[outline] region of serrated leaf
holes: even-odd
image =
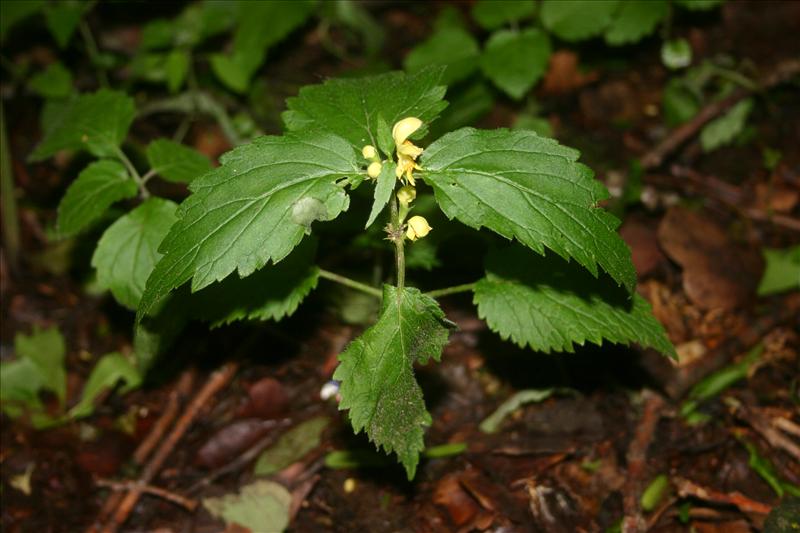
[[[68,45],[71,38],[78,26],[83,15],[85,6],[83,2],[72,0],[62,0],[58,2],[47,4],[44,11],[46,24],[48,29],[56,41],[59,47],[63,49]]]
[[[138,317],[144,316],[160,298],[191,279],[193,292],[223,279],[236,270],[240,277],[246,277],[270,262],[276,263],[288,255],[310,229],[311,219],[332,220],[349,206],[349,198],[337,181],[362,172],[358,167],[354,150],[341,138],[325,133],[310,132],[279,137],[261,137],[226,154],[221,159],[222,165],[192,182],[190,189],[194,192],[181,204],[179,218],[159,249],[165,254],[149,279],[140,305]]]
[[[315,2],[307,0],[273,0],[268,2],[239,2],[236,28],[234,36],[233,53],[229,55],[216,54],[211,56],[212,69],[222,82],[235,91],[242,92],[247,90],[251,77],[264,60],[269,47],[283,39],[309,17],[315,6]]]
[[[154,197],[147,200],[136,208],[119,219],[106,230],[100,240],[92,258],[92,266],[97,270],[97,283],[102,287],[109,289],[119,303],[131,309],[136,309],[142,296],[148,278],[161,256],[158,247],[176,220],[177,205],[171,201]]]
[[[479,0],[472,6],[472,16],[481,27],[491,30],[496,29],[506,24],[519,21],[533,15],[535,11],[536,7],[534,0]]]
[[[81,418],[91,415],[94,410],[94,403],[98,396],[106,390],[113,388],[119,381],[123,383],[119,393],[123,394],[139,386],[142,382],[142,378],[138,370],[127,357],[117,352],[113,352],[105,355],[96,363],[84,386],[81,399],[75,406],[70,409],[68,415],[72,418]]]
[[[233,275],[189,297],[187,301],[195,319],[210,321],[215,328],[239,320],[279,320],[294,313],[301,302],[317,285],[319,277],[319,270],[314,264],[316,252],[316,239],[310,238],[301,242],[286,259],[274,265],[267,265],[257,272],[243,279]]]
[[[45,70],[33,76],[28,83],[30,89],[47,99],[61,99],[66,98],[72,93],[72,75],[61,62],[54,62],[48,66]]]
[[[700,140],[704,151],[709,152],[731,143],[737,135],[743,131],[748,116],[753,106],[753,100],[749,98],[739,102],[724,115],[710,122],[703,127],[700,136]]]
[[[474,37],[464,29],[457,27],[444,27],[437,30],[425,41],[414,48],[405,56],[404,63],[405,69],[410,72],[416,72],[426,67],[435,66],[445,68],[441,83],[450,85],[469,76],[477,67],[479,55],[479,46]]]
[[[649,304],[636,293],[631,300],[627,292],[605,279],[595,279],[584,270],[553,255],[543,257],[533,254],[519,246],[512,246],[491,254],[487,262],[487,276],[475,285],[474,300],[480,317],[486,320],[489,327],[505,339],[509,338],[520,346],[529,346],[538,351],[574,351],[575,345],[583,345],[588,341],[601,346],[604,339],[619,344],[636,343],[644,347],[651,347],[666,355],[676,357],[675,352],[661,325],[653,316]]]
[[[652,33],[659,22],[666,18],[669,12],[669,3],[665,0],[634,1],[622,2],[611,24],[606,31],[605,36],[606,42],[611,45],[619,45],[633,43]]]
[[[120,92],[103,89],[94,93],[84,94],[69,102],[57,116],[57,122],[48,126],[44,138],[31,155],[29,160],[38,161],[48,158],[61,150],[74,150],[85,149],[97,157],[107,157],[115,155],[126,136],[135,114],[134,102],[131,98]]]
[[[137,185],[130,177],[125,167],[115,160],[103,159],[92,163],[84,169],[70,186],[59,204],[57,224],[59,235],[63,237],[75,235],[101,217],[110,206],[120,200],[135,197],[138,191]]]
[[[546,247],[566,258],[573,258],[597,277],[599,265],[616,281],[632,292],[637,282],[628,247],[615,231],[620,221],[597,205],[609,195],[604,186],[593,178],[592,170],[577,162],[579,152],[529,131],[483,130],[464,128],[444,136],[428,147],[420,158],[423,169],[419,174],[434,188],[436,201],[446,215],[476,229],[484,226],[509,239],[515,238],[541,255]]]
[[[442,74],[441,68],[428,68],[409,76],[399,71],[356,79],[331,79],[322,84],[303,87],[297,97],[287,99],[287,109],[281,116],[288,130],[295,131],[309,129],[327,131],[346,139],[359,151],[366,144],[378,146],[377,135],[378,116],[382,115],[390,128],[400,119],[412,116],[419,118],[425,123],[432,122],[447,105],[443,98],[447,87],[439,85]]]
[[[540,17],[544,27],[557,36],[565,41],[574,42],[591,38],[600,35],[610,24],[619,4],[619,0],[572,0],[568,1],[554,0],[544,0],[541,5]]]
[[[167,139],[158,139],[151,142],[146,149],[146,156],[152,171],[169,181],[188,183],[212,169],[211,163],[206,156],[187,146]]]
[[[431,358],[438,361],[449,334],[443,322],[444,314],[433,299],[412,288],[401,289],[385,285],[382,307],[378,321],[360,337],[353,341],[339,357],[340,364],[333,377],[340,382],[341,410],[348,410],[351,423],[356,433],[364,430],[376,446],[382,446],[387,453],[396,452],[410,480],[414,477],[420,453],[424,448],[423,428],[432,422],[426,410],[421,390],[414,377],[413,368],[414,363],[426,364]]]
[[[521,99],[543,75],[547,67],[551,51],[550,40],[546,34],[536,29],[530,29],[521,32],[508,30],[501,30],[496,32],[489,38],[481,59],[481,68],[485,75],[499,88],[517,100]]]
[[[759,296],[763,296],[783,292],[789,290],[800,290],[800,245],[784,249],[771,249],[767,248],[762,251],[765,262],[765,268],[757,292]]]
[[[390,199],[397,181],[396,174],[396,163],[388,161],[382,165],[381,172],[377,178],[374,190],[374,198],[372,207],[365,228],[370,227],[377,217],[382,211]]]

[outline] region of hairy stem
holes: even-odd
[[[390,202],[391,216],[391,232],[390,239],[395,243],[395,252],[397,276],[397,288],[403,290],[405,283],[405,267],[404,244],[404,236],[402,230],[402,223],[399,216],[398,203],[396,199],[392,198]]]
[[[465,292],[470,292],[474,290],[476,283],[474,282],[472,283],[464,284],[440,289],[429,291],[425,293],[428,296],[435,298],[448,295]]]
[[[382,291],[377,288],[354,280],[338,274],[323,269],[319,269],[319,273],[320,277],[324,278],[348,287],[365,293],[378,298],[382,298]]]

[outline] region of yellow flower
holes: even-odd
[[[407,117],[397,122],[392,129],[392,135],[395,142],[397,157],[397,166],[396,175],[398,179],[402,179],[405,175],[405,180],[413,186],[415,182],[413,175],[413,170],[422,170],[415,161],[423,151],[423,149],[414,145],[408,138],[411,135],[422,126],[422,121],[415,117]]]
[[[370,178],[377,178],[380,174],[382,170],[382,162],[376,161],[370,164],[367,169],[367,173]]]
[[[392,135],[396,146],[400,146],[405,142],[407,138],[421,127],[422,122],[419,118],[413,117],[408,117],[399,121],[393,126]]]
[[[414,216],[409,219],[406,233],[406,237],[412,241],[414,241],[427,235],[432,229],[425,218],[421,216]]]
[[[377,155],[377,151],[375,147],[371,145],[365,145],[362,149],[362,154],[365,159],[369,159],[370,160],[374,159]]]
[[[402,186],[398,191],[396,195],[400,203],[404,206],[408,206],[416,197],[416,191],[414,187],[408,186]]]

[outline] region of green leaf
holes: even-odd
[[[435,138],[459,128],[475,124],[478,120],[492,110],[494,103],[494,95],[489,85],[482,80],[476,80],[468,85],[464,84],[452,91],[448,92],[449,104],[440,117],[431,127],[431,135]]]
[[[63,407],[66,397],[66,373],[64,367],[64,361],[66,349],[64,339],[57,327],[42,330],[35,326],[30,336],[18,333],[14,340],[15,360],[0,362],[0,401],[5,412],[12,417],[19,417],[27,410],[34,414],[38,412],[44,413],[44,406],[39,398],[39,391],[44,390],[53,391]]]
[[[245,278],[230,276],[189,297],[188,302],[195,318],[212,322],[212,328],[239,320],[271,320],[278,321],[294,313],[299,305],[317,285],[319,277],[319,270],[314,264],[316,252],[316,239],[310,238],[301,242],[287,258],[275,265],[267,265],[255,273]]]
[[[530,29],[521,32],[506,30],[497,31],[489,38],[481,59],[481,67],[484,73],[495,85],[515,99],[520,100],[545,73],[551,52],[550,40],[546,34],[536,29]]]
[[[115,156],[126,136],[135,114],[134,102],[130,97],[120,92],[103,89],[95,93],[84,94],[69,102],[57,116],[57,122],[49,125],[44,138],[31,155],[29,160],[38,161],[48,158],[61,150],[72,150],[85,149],[97,157]]]
[[[206,498],[202,500],[203,505],[212,516],[223,519],[227,525],[236,524],[251,531],[283,532],[288,526],[290,518],[290,506],[292,502],[292,495],[281,485],[271,481],[259,480],[241,488],[238,493],[231,493],[220,497]]]
[[[800,290],[800,245],[785,249],[771,249],[767,248],[762,251],[766,265],[757,292],[759,296],[774,294],[790,290]]]
[[[651,482],[644,491],[640,499],[640,503],[642,508],[645,512],[649,512],[655,509],[662,500],[668,495],[670,487],[669,479],[667,475],[661,474],[651,481]]]
[[[130,177],[125,167],[115,160],[103,159],[92,163],[84,169],[70,186],[59,204],[57,224],[59,235],[63,237],[71,236],[76,234],[100,218],[111,205],[120,200],[135,197],[138,191],[137,185]]]
[[[156,19],[148,22],[142,27],[140,45],[140,49],[149,51],[162,49],[172,47],[175,29],[172,21],[165,19]]]
[[[8,33],[13,26],[33,15],[39,13],[45,4],[44,0],[4,0],[0,5],[0,41],[4,41]]]
[[[206,156],[187,146],[167,139],[158,139],[151,142],[146,149],[146,156],[152,171],[168,181],[188,183],[212,169],[212,165]]]
[[[84,386],[81,400],[67,414],[74,419],[81,418],[91,415],[94,410],[94,403],[98,396],[106,390],[113,388],[119,381],[124,382],[119,392],[123,394],[139,386],[142,380],[141,376],[137,368],[132,364],[128,358],[117,352],[113,352],[105,355],[97,362]]]
[[[661,54],[662,63],[670,69],[675,70],[689,66],[691,64],[693,55],[691,46],[687,40],[682,38],[679,38],[666,41],[662,44]]]
[[[379,112],[377,122],[377,129],[376,136],[377,146],[384,154],[387,158],[391,159],[395,148],[395,145],[390,126]]]
[[[534,0],[479,0],[472,6],[472,16],[479,25],[484,28],[490,30],[496,29],[506,24],[514,22],[530,17],[534,14],[536,6]]]
[[[238,271],[240,277],[246,277],[271,261],[276,263],[288,255],[310,229],[310,224],[316,220],[332,220],[349,206],[349,198],[337,181],[362,172],[358,167],[354,150],[342,139],[328,134],[311,132],[295,135],[261,137],[226,154],[221,159],[222,165],[192,182],[190,188],[194,193],[180,206],[179,219],[159,249],[165,254],[148,280],[138,314],[140,320],[160,298],[191,279],[193,291],[197,291]]]
[[[166,80],[168,89],[171,93],[175,93],[180,89],[184,82],[189,69],[190,58],[188,53],[184,50],[178,49],[174,49],[167,55],[165,63]]]
[[[474,298],[480,317],[486,320],[490,328],[505,339],[509,338],[521,347],[527,345],[536,350],[546,352],[553,350],[572,352],[575,345],[583,345],[588,341],[601,346],[603,339],[620,344],[636,343],[644,347],[651,347],[666,355],[674,357],[675,352],[660,323],[653,317],[649,304],[637,294],[631,296],[606,279],[595,279],[578,266],[551,255],[544,257],[538,256],[519,246],[513,246],[491,254],[487,262],[487,276],[476,284]]]
[[[72,92],[72,75],[61,62],[54,62],[48,66],[45,70],[33,76],[28,83],[30,89],[47,99],[60,99],[67,98]]]
[[[353,341],[339,357],[340,364],[333,377],[341,382],[340,393],[343,398],[338,408],[349,410],[350,420],[356,433],[365,430],[371,441],[384,448],[387,453],[396,452],[410,480],[414,477],[420,453],[424,448],[423,427],[429,425],[431,420],[424,403],[421,390],[414,377],[413,368],[414,363],[426,364],[431,358],[438,361],[449,334],[444,324],[444,314],[433,299],[412,288],[400,289],[386,285],[384,289],[383,302],[379,320],[360,337]]]
[[[79,24],[84,12],[85,5],[82,1],[68,0],[60,0],[60,1],[48,4],[44,10],[46,25],[60,48],[65,49]]]
[[[329,424],[329,418],[320,416],[308,420],[292,428],[279,437],[275,444],[261,453],[256,462],[254,469],[254,475],[259,476],[271,475],[280,471],[303,458],[307,454],[320,445],[322,433]]]
[[[262,63],[269,48],[286,37],[290,32],[299,26],[309,17],[317,2],[306,0],[275,0],[268,2],[239,2],[232,56],[217,54],[211,56],[211,65],[214,72],[224,84],[233,90],[241,93],[247,90],[251,77]]]
[[[388,160],[382,167],[374,189],[374,200],[368,220],[365,226],[367,229],[373,223],[389,201],[397,181],[396,174],[396,164]]]
[[[404,68],[410,72],[417,72],[425,67],[432,66],[444,67],[442,83],[450,85],[469,76],[477,67],[479,55],[479,47],[477,42],[471,34],[461,28],[455,27],[443,27],[434,32],[428,39],[411,50],[404,60]]]
[[[663,92],[662,103],[664,117],[666,122],[670,127],[674,127],[688,121],[698,113],[701,107],[697,97],[680,79],[672,79],[667,84]]]
[[[158,311],[140,322],[134,324],[134,332],[133,345],[137,367],[142,375],[145,375],[158,359],[160,355],[164,354],[177,340],[189,320],[189,310],[187,295],[188,291],[174,293],[161,300]]]
[[[235,26],[240,12],[240,2],[230,1],[205,0],[198,2],[190,3],[172,23],[174,38],[174,44],[179,47],[195,47],[210,37],[226,32]]]
[[[394,72],[357,79],[331,79],[322,84],[303,87],[297,97],[287,99],[287,110],[282,115],[286,128],[291,131],[314,129],[331,132],[347,140],[359,151],[366,144],[378,146],[377,135],[378,115],[382,116],[390,128],[399,120],[411,116],[417,117],[425,123],[431,123],[447,105],[443,98],[447,87],[439,85],[442,74],[441,68],[428,68],[415,74],[407,75],[401,72]]]
[[[613,21],[606,31],[605,36],[606,42],[611,45],[620,45],[634,43],[653,32],[659,22],[665,19],[669,12],[669,4],[667,0],[658,0],[638,1],[634,0],[622,3]]]
[[[618,0],[572,0],[568,1],[554,0],[543,0],[540,15],[544,27],[557,36],[565,41],[574,42],[591,38],[602,34],[611,23],[619,4]]]
[[[592,170],[576,161],[579,155],[578,151],[559,145],[555,140],[540,137],[531,131],[483,130],[464,128],[444,136],[429,146],[421,156],[422,176],[434,189],[437,202],[449,219],[455,218],[472,228],[486,227],[509,239],[515,238],[541,255],[546,247],[565,258],[573,258],[597,277],[599,265],[616,281],[632,292],[637,282],[628,247],[615,231],[620,221],[597,205],[609,195],[602,183],[593,179]]]
[[[731,143],[737,135],[743,131],[747,118],[753,106],[753,100],[749,98],[739,102],[724,115],[710,122],[703,127],[700,136],[700,140],[704,151],[709,152]]]
[[[131,309],[136,309],[144,291],[145,283],[161,256],[158,247],[176,220],[177,205],[169,200],[154,197],[148,199],[136,208],[119,219],[106,230],[100,240],[92,258],[92,265],[97,271],[97,283],[102,287],[109,289],[119,303]]]

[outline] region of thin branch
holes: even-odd
[[[136,183],[140,191],[140,196],[144,199],[149,198],[150,194],[146,187],[144,180],[123,150],[117,147],[115,151],[118,158],[126,168]]]
[[[323,269],[319,269],[319,276],[321,277],[365,293],[378,298],[382,298],[382,291],[379,289],[354,280],[338,274]]]
[[[197,500],[186,497],[162,488],[133,481],[117,481],[101,479],[97,479],[96,484],[101,487],[108,488],[115,491],[138,491],[158,497],[180,506],[189,511],[194,511],[198,504]]]
[[[0,105],[0,142],[0,185],[2,209],[3,242],[9,265],[12,271],[17,271],[20,239],[19,221],[18,217],[11,155],[6,127],[4,106]]]
[[[475,286],[477,282],[472,282],[474,283],[469,283],[455,286],[438,289],[426,292],[425,294],[433,298],[437,298],[448,295],[465,292],[469,292],[474,291]]]

